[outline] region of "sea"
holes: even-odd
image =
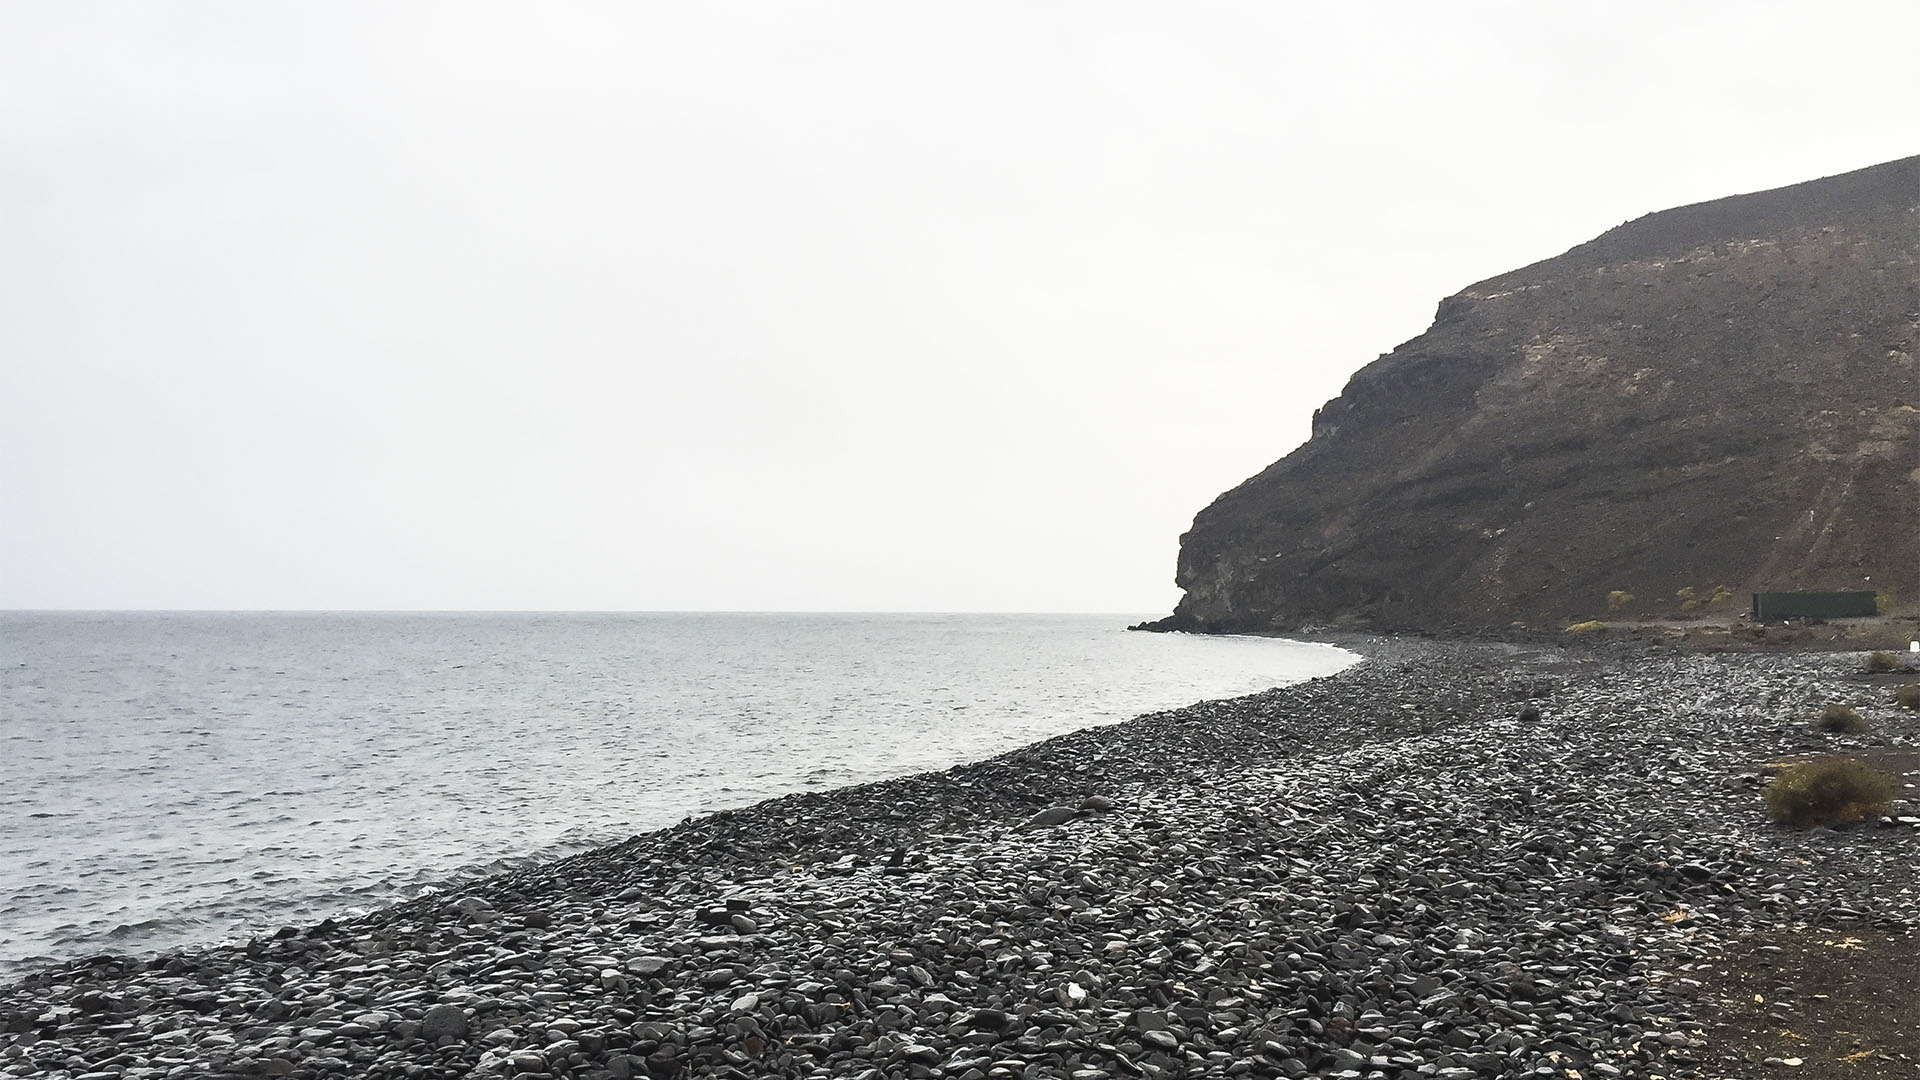
[[[873,781],[978,760],[1068,731],[1333,673],[1358,658],[1331,646],[1265,638],[1126,633],[1130,615],[716,614],[0,613],[0,980],[55,962],[104,952],[146,954],[350,914],[778,795]]]

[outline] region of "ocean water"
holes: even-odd
[[[1125,633],[1126,616],[612,614],[294,614],[0,613],[0,978],[44,962],[108,951],[142,953],[312,921],[403,899],[526,860],[552,857],[769,797],[943,768],[1085,726],[1331,673],[1354,659],[1337,648],[1267,639]]]

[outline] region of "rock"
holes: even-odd
[[[1012,1016],[1003,1010],[990,1008],[976,1010],[963,1016],[960,1021],[976,1030],[999,1031],[1007,1029],[1013,1022]]]
[[[489,923],[498,918],[498,914],[491,904],[485,900],[477,897],[464,897],[453,904],[454,909],[475,923]]]
[[[469,1031],[469,1021],[465,1012],[456,1005],[440,1004],[428,1008],[421,1018],[419,1033],[421,1038],[431,1043],[443,1038],[464,1038]]]
[[[1023,827],[1027,829],[1037,829],[1054,827],[1073,819],[1078,814],[1075,809],[1064,806],[1053,806],[1036,813],[1026,821]]]
[[[669,957],[659,956],[642,956],[629,959],[624,966],[629,973],[647,978],[659,976],[674,964]]]

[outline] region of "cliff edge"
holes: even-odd
[[[1426,630],[1550,623],[1605,614],[1612,591],[1633,594],[1614,613],[1646,617],[1721,594],[1797,588],[1871,589],[1912,601],[1920,589],[1920,156],[1814,181],[1655,213],[1620,226],[1553,258],[1480,282],[1442,301],[1431,329],[1356,372],[1340,395],[1315,413],[1310,441],[1202,509],[1181,542],[1176,581],[1185,595],[1159,629],[1266,631],[1327,624]]]

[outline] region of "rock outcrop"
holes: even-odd
[[[1396,630],[1502,626],[1603,615],[1614,590],[1635,596],[1616,613],[1649,616],[1710,599],[1723,586],[1722,611],[1757,589],[1868,588],[1912,601],[1920,588],[1920,156],[1816,181],[1649,214],[1558,256],[1482,282],[1442,301],[1431,329],[1362,369],[1315,415],[1310,441],[1204,508],[1182,540],[1176,579],[1186,595],[1159,628],[1243,632],[1342,622]]]

